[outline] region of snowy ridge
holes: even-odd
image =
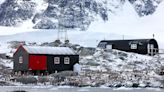
[[[97,52],[92,56],[94,57],[90,56],[92,57],[86,57],[84,60],[85,63],[85,59],[93,59],[93,62],[95,59],[95,63],[98,63],[103,66],[103,65],[107,66],[107,67],[112,69],[114,71],[128,71],[128,68],[129,68],[129,72],[130,71],[132,71],[132,69],[130,69],[130,66],[127,65],[134,62],[139,63],[142,65],[136,66],[134,66],[138,69],[140,70],[138,71],[144,70],[147,65],[146,64],[152,64],[159,63],[159,65],[162,64],[156,61],[150,61],[153,60],[153,57],[150,56],[140,55],[133,53],[128,53],[120,51],[115,50],[111,51],[109,51],[97,50]],[[119,66],[120,64],[125,65],[125,66]],[[145,65],[143,65],[144,62]],[[129,66],[128,67],[125,67],[127,66]],[[148,65],[150,66],[152,65]]]
[[[104,76],[106,73],[105,72],[110,75],[110,73],[114,73],[119,74],[115,76],[119,76],[118,78],[113,80],[114,79],[105,80],[108,81],[104,84],[107,85],[112,85],[114,86],[115,84],[124,85],[125,87],[129,86],[131,87],[135,82],[138,86],[142,87],[147,86],[158,87],[162,85],[160,80],[163,78],[163,77],[158,74],[159,70],[160,70],[161,66],[164,66],[164,58],[162,57],[155,56],[155,57],[148,56],[136,54],[134,53],[129,53],[116,50],[109,50],[105,51],[100,49],[97,49],[96,53],[92,56],[84,57],[80,60],[80,64],[82,64],[85,70],[95,71],[99,71],[104,72]],[[103,77],[102,75],[102,79],[99,80],[103,80]],[[149,84],[146,83],[151,83]],[[103,75],[103,73],[101,74]],[[106,78],[105,76],[104,77]]]
[[[156,10],[159,5],[162,1],[163,0],[72,0],[66,1],[68,0],[11,0],[2,0],[0,3],[1,3],[0,8],[0,25],[5,26],[11,26],[27,28],[44,29],[58,29],[61,27],[65,29],[69,28],[70,29],[74,29],[79,28],[79,30],[84,30],[86,31],[92,22],[96,20],[98,17],[101,20],[110,22],[110,20],[113,20],[112,16],[116,16],[122,12],[123,11],[124,11],[125,6],[130,6],[133,8],[125,8],[130,12],[126,12],[130,15],[126,16],[126,19],[131,18],[132,18],[131,14],[133,15],[132,13],[136,14],[137,17],[152,15]],[[60,27],[59,26],[59,21],[61,25],[60,26]],[[11,12],[6,12],[6,11],[10,11]]]

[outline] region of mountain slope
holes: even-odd
[[[0,25],[5,26],[19,26],[19,27],[23,26],[23,28],[47,29],[72,29],[87,30],[91,23],[96,20],[100,18],[104,21],[108,21],[112,20],[112,15],[116,15],[123,11],[123,6],[129,1],[133,8],[132,12],[133,11],[137,12],[137,16],[145,16],[153,14],[156,10],[156,9],[162,0],[4,0],[6,1],[1,1],[0,10]]]
[[[163,29],[164,29],[162,24],[164,24],[162,20],[163,20],[163,12],[164,8],[163,6],[164,2],[162,2],[156,10],[156,11],[153,15],[145,16],[141,18],[140,18],[133,8],[133,4],[132,6],[129,2],[125,2],[123,6],[122,7],[122,11],[116,14],[110,14],[111,18],[110,20],[105,22],[99,17],[95,18],[95,19],[91,24],[88,29],[87,32],[77,32],[70,30],[68,33],[68,37],[72,43],[77,43],[84,46],[91,46],[96,47],[99,41],[103,39],[122,39],[122,38],[124,34],[124,39],[137,38],[152,38],[154,33],[155,37],[155,38],[159,43],[160,48],[162,49],[164,48],[163,37],[163,33],[164,35]],[[53,41],[57,39],[57,33],[58,29],[54,30],[49,30],[51,31],[45,30],[41,30],[41,32],[38,30],[30,29],[26,29],[27,26],[26,26],[22,28],[13,28],[1,27],[0,35],[2,36],[3,37],[0,37],[2,42],[6,41],[19,40],[42,42],[44,42],[49,41],[47,42]],[[12,36],[3,36],[1,35],[10,35]],[[33,32],[27,32],[29,31],[35,31]],[[21,34],[17,34],[15,33],[19,33]],[[15,36],[12,34],[16,34]],[[26,32],[24,33],[21,32]],[[42,38],[44,39],[39,39]]]
[[[141,18],[138,15],[137,17],[137,13],[134,13],[133,6],[127,3],[126,2],[124,7],[123,5],[123,9],[122,12],[118,12],[121,14],[111,16],[111,20],[106,22],[104,22],[100,20],[94,21],[91,25],[88,30],[91,31],[101,32],[108,33],[113,33],[123,35],[128,35],[140,38],[153,38],[153,33],[155,36],[155,37],[160,44],[160,48],[164,48],[163,40],[161,39],[164,39],[163,37],[164,33],[163,31],[164,27],[163,28],[164,21],[162,21],[164,17],[163,16],[164,13],[163,12],[164,9],[163,4],[164,2],[162,2],[156,10],[156,11],[153,15],[145,16]],[[124,36],[126,40],[128,37]],[[110,34],[109,37],[110,39]]]
[[[130,2],[134,7],[139,16],[144,16],[153,14],[156,10],[156,9],[158,6],[158,4],[160,4],[162,0],[129,0]]]

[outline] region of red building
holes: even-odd
[[[47,72],[52,73],[57,71],[72,70],[73,70],[73,65],[79,62],[79,56],[75,51],[70,48],[66,47],[51,47],[33,46],[20,46],[16,51],[13,56],[14,62],[14,71],[17,72],[21,71],[22,72],[35,72],[33,73],[40,72]]]

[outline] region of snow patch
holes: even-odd
[[[41,13],[45,11],[47,9],[48,5],[49,4],[44,1],[46,0],[33,0],[33,2],[35,2],[37,4],[36,9],[37,13]]]
[[[0,5],[6,1],[7,0],[0,0]]]
[[[0,30],[1,28],[0,33],[0,38],[2,36],[9,35],[7,36],[12,35],[14,35],[15,34],[29,32],[34,31],[38,31],[40,29],[25,29],[24,27],[20,28],[12,27],[8,27],[0,26]]]

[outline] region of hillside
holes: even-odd
[[[133,88],[139,87],[146,88],[144,87],[160,88],[164,88],[164,77],[159,73],[164,70],[163,69],[164,65],[164,57],[159,56],[157,55],[153,57],[151,56],[141,55],[134,53],[129,53],[121,51],[115,50],[104,50],[106,51],[97,48],[94,54],[90,55],[80,56],[80,65],[82,69],[78,76],[76,73],[67,71],[53,74],[51,74],[48,76],[30,76],[32,75],[24,76],[15,76],[17,82],[7,81],[8,84],[5,85],[15,85],[19,86],[22,85],[27,86],[27,84],[34,83],[39,86],[39,85],[44,84],[44,81],[47,85],[60,86],[70,86],[83,87],[88,86],[95,87],[99,87],[103,86],[108,87],[135,87]],[[3,68],[0,73],[1,77],[0,80],[3,81],[6,79],[9,79],[13,77],[10,77],[10,69],[12,69],[12,64],[13,64],[10,60],[0,59],[2,60],[0,64],[1,68],[2,66]],[[45,78],[47,79],[49,80],[45,80]],[[88,53],[90,52],[85,52]],[[19,84],[22,83],[24,84]]]

